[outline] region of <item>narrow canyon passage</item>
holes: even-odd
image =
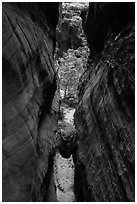
[[[63,158],[59,152],[60,151],[56,151],[56,154],[54,158],[54,174],[56,189],[57,196],[57,200],[60,202],[73,202],[75,201],[74,188],[74,173],[75,169],[73,161],[72,155],[68,158]],[[65,104],[63,104],[62,103],[61,108],[64,114],[63,121],[61,122],[65,122],[67,124],[72,124],[67,128],[71,128],[71,125],[75,126],[74,125],[74,115],[75,109],[70,107]],[[67,130],[70,131],[72,130]]]
[[[2,2],[2,202],[135,202],[135,197],[135,2],[129,2],[7,2]]]

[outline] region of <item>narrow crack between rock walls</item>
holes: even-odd
[[[64,158],[57,149],[54,159],[54,176],[56,189],[57,199],[60,202],[73,202],[75,201],[74,188],[74,173],[75,169],[72,155],[68,158]],[[71,127],[73,132],[74,130],[74,115],[75,109],[70,107],[65,104],[62,104],[61,107],[64,114],[63,120],[60,122],[63,123],[65,122],[65,127],[63,131],[67,132],[71,132]]]
[[[59,78],[59,89],[61,100],[61,104],[60,108],[63,115],[62,119],[58,121],[58,125],[60,132],[59,138],[62,140],[57,149],[54,159],[53,170],[54,168],[54,177],[56,189],[57,202],[75,202],[76,200],[74,192],[74,183],[75,165],[73,159],[74,153],[77,147],[77,134],[75,128],[74,121],[74,117],[75,109],[78,103],[78,88],[79,80],[87,66],[87,64],[89,53],[89,49],[87,44],[87,40],[82,26],[82,17],[81,15],[83,11],[87,10],[89,4],[84,2],[82,3],[62,3],[62,19],[58,26],[56,34],[57,36],[57,45],[55,51],[55,67],[57,71]]]

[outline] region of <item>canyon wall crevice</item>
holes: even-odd
[[[55,141],[54,140],[54,132],[57,127],[57,117],[59,109],[59,96],[56,90],[57,88],[57,77],[55,69],[53,56],[56,42],[55,33],[58,20],[58,3],[18,3],[12,2],[14,3],[3,3],[2,6],[3,13],[2,14],[2,41],[3,45],[2,62],[3,69],[2,70],[2,94],[3,92],[2,101],[3,105],[2,106],[3,114],[2,112],[3,160],[3,169],[2,174],[3,178],[2,191],[3,201],[27,201],[45,201],[47,196],[49,181],[46,180],[47,174],[49,175],[53,165],[51,161],[54,154]]]
[[[78,138],[78,147],[76,152],[74,155],[74,161],[76,166],[75,177],[75,187],[76,201],[112,202],[123,201],[135,201],[135,125],[135,85],[134,81],[135,71],[135,55],[134,15],[135,9],[135,3],[90,3],[88,12],[85,17],[86,21],[83,23],[90,49],[90,56],[87,69],[80,79],[79,86],[79,104],[75,113],[75,122]]]

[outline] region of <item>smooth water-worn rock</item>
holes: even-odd
[[[78,147],[76,152],[73,156],[75,164],[75,175],[74,186],[76,201],[108,202],[127,201],[134,201],[135,199],[135,147],[135,86],[134,82],[135,68],[135,60],[134,56],[135,52],[134,19],[134,3],[129,3],[127,6],[126,3],[119,4],[111,3],[92,3],[89,8],[87,20],[84,26],[91,25],[85,28],[86,29],[88,41],[91,51],[91,55],[89,61],[89,65],[81,78],[79,86],[79,104],[75,113],[75,122],[78,138]],[[107,13],[112,14],[112,19],[118,22],[118,15],[121,20],[119,24],[104,26],[101,16],[104,14],[104,19]],[[107,34],[107,39],[102,39],[102,32]],[[108,29],[112,25],[113,29],[112,30]],[[122,15],[127,17],[124,20]],[[95,11],[94,15],[90,11]],[[101,22],[103,27],[99,27]],[[133,11],[132,15],[128,14]],[[98,29],[91,29],[95,27]],[[101,32],[96,32],[100,30],[101,28]],[[99,43],[101,40],[102,44]]]
[[[2,185],[3,201],[27,201],[42,201],[47,199],[48,185],[53,182],[52,174],[53,160],[54,136],[54,131],[57,127],[57,120],[55,116],[58,111],[58,103],[59,99],[55,93],[57,86],[57,79],[53,57],[55,45],[55,31],[58,19],[58,3],[19,3],[3,3],[2,6],[3,10],[2,17],[2,47],[2,77],[2,101],[3,105],[2,107],[3,113],[2,117],[3,143],[3,158]]]

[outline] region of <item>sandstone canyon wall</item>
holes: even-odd
[[[48,201],[56,201],[56,196],[51,189],[48,189],[48,185],[54,181],[52,172],[53,164],[53,158],[55,142],[54,139],[54,131],[56,130],[57,126],[58,102],[59,98],[57,93],[55,94],[57,86],[57,78],[54,63],[53,56],[56,42],[55,37],[55,32],[58,19],[58,3],[19,3],[3,3],[2,7],[3,11],[2,15],[2,47],[2,64],[3,68],[2,75],[2,91],[3,95],[2,99],[3,107],[2,105],[3,114],[2,112],[3,148],[3,156],[2,185],[3,201]],[[49,191],[52,192],[52,199],[47,195]]]
[[[86,21],[83,23],[90,49],[90,55],[89,64],[84,74],[82,75],[79,86],[79,103],[75,115],[75,123],[78,136],[78,145],[76,153],[73,155],[75,164],[75,191],[76,201],[97,201],[101,202],[134,201],[135,181],[135,165],[134,167],[135,158],[134,154],[135,150],[135,89],[134,81],[135,70],[135,57],[134,59],[135,50],[134,21],[135,3],[90,3],[88,12],[85,17]]]

